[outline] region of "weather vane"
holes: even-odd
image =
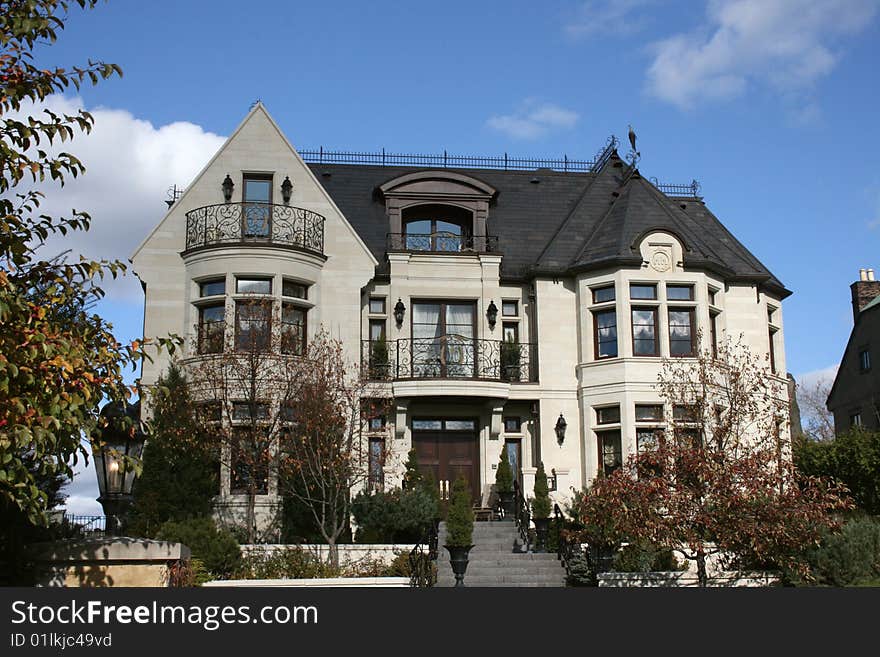
[[[631,167],[635,168],[640,158],[640,152],[636,148],[636,135],[631,124],[628,127],[628,137],[631,145],[631,149],[626,158]]]

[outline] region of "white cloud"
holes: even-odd
[[[53,239],[45,248],[44,257],[72,248],[74,258],[81,254],[94,258],[118,259],[126,262],[134,249],[168,210],[164,202],[168,188],[175,183],[179,187],[186,186],[223,143],[224,138],[204,130],[198,125],[182,121],[158,127],[124,110],[98,108],[89,110],[95,119],[94,128],[89,135],[78,134],[72,142],[62,145],[83,162],[88,171],[77,179],[69,178],[63,188],[47,185],[42,188],[47,195],[39,211],[52,216],[69,216],[71,208],[88,212],[93,219],[89,232],[74,232],[61,239]],[[130,301],[143,299],[140,285],[134,276],[129,275],[118,281],[107,281],[105,287],[109,300]],[[84,107],[81,99],[52,96],[41,105],[57,113],[72,113]]]
[[[799,388],[806,389],[814,389],[819,385],[830,387],[836,376],[839,364],[835,363],[824,368],[807,372],[802,374],[796,375],[795,378]]]
[[[540,103],[531,98],[522,103],[520,108],[512,114],[506,115],[494,115],[487,120],[486,125],[515,139],[535,139],[557,129],[565,129],[573,127],[579,119],[578,113],[550,103]]]
[[[643,14],[638,14],[636,10],[652,2],[654,0],[588,0],[580,5],[576,16],[564,28],[565,33],[572,37],[583,37],[595,34],[614,34],[618,35],[629,34],[639,31],[644,28],[647,22],[647,17]]]
[[[796,99],[808,92],[818,80],[832,71],[841,56],[832,48],[840,38],[864,30],[877,12],[878,0],[813,0],[807,3],[802,0],[711,0],[708,5],[706,25],[694,32],[677,34],[651,45],[654,58],[647,74],[647,88],[651,94],[682,109],[690,108],[704,101],[725,100],[741,95],[752,85],[765,85],[777,92]],[[797,120],[814,120],[816,111],[806,100],[807,111],[796,116]]]

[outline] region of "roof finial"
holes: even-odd
[[[628,124],[628,137],[631,145],[631,149],[626,158],[632,167],[635,168],[640,158],[640,152],[636,148],[636,134],[631,124]]]
[[[254,109],[257,105],[261,104],[261,100],[262,99],[258,98],[250,105],[249,110],[249,111]]]

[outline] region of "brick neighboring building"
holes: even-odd
[[[834,415],[835,431],[841,433],[858,425],[874,430],[880,429],[880,368],[873,367],[873,360],[877,358],[880,345],[880,281],[875,281],[873,269],[861,269],[860,280],[851,285],[854,325],[833,385],[827,400],[827,408]]]

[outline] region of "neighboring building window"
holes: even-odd
[[[510,433],[517,434],[522,432],[521,425],[521,417],[504,417],[504,429],[505,433]]]
[[[272,294],[272,282],[271,278],[236,278],[236,294]]]
[[[670,356],[694,356],[696,351],[695,338],[695,311],[692,309],[672,309],[668,310],[669,328],[670,350]]]
[[[630,285],[630,295],[631,299],[646,300],[657,300],[657,288],[655,284],[636,284],[634,283]]]
[[[616,310],[612,309],[606,311],[596,312],[593,314],[594,320],[594,333],[595,355],[596,359],[618,357],[617,327],[616,322]]]
[[[666,290],[667,300],[674,301],[694,301],[694,289],[693,285],[673,285],[671,284],[666,286]]]
[[[867,348],[862,348],[859,353],[859,365],[860,371],[865,372],[871,370],[871,363],[870,350]]]
[[[863,426],[861,415],[860,413],[855,413],[850,416],[850,427],[859,427]]]
[[[244,174],[243,181],[243,238],[264,238],[271,236],[271,212],[272,192],[272,175],[250,174]]]
[[[308,287],[307,285],[294,281],[286,279],[282,281],[282,296],[303,299],[307,299]]]
[[[770,328],[768,333],[769,349],[770,366],[771,372],[776,373],[777,371],[776,352],[775,337],[777,332],[776,329]]]
[[[239,301],[236,305],[236,322],[235,345],[237,351],[265,351],[269,349],[271,342],[271,304],[263,302]]]
[[[371,297],[369,300],[369,312],[372,314],[384,314],[386,311],[386,299],[383,297]]]
[[[225,306],[222,303],[208,306],[199,307],[198,346],[198,354],[222,353],[224,346],[225,318]]]
[[[718,357],[718,332],[717,327],[718,313],[711,313],[709,325],[710,329],[710,340],[713,359]]]
[[[225,278],[221,278],[209,281],[204,281],[199,283],[199,289],[201,297],[225,295]]]
[[[372,491],[382,491],[384,484],[385,441],[383,438],[371,437],[369,441],[369,486]]]
[[[664,418],[664,414],[663,405],[659,404],[656,405],[638,404],[635,407],[635,422],[662,422]]]
[[[281,331],[281,351],[285,354],[301,355],[304,353],[306,341],[306,315],[307,311],[303,308],[290,304],[282,304]]]
[[[600,471],[603,475],[608,476],[622,466],[622,456],[621,437],[619,429],[611,431],[602,431],[597,433],[600,461]]]
[[[620,410],[619,406],[607,406],[609,407],[596,408],[597,424],[601,425],[608,424],[615,424],[620,422]]]
[[[634,356],[655,356],[659,355],[659,345],[657,337],[657,308],[632,308],[633,352]]]
[[[593,299],[593,303],[603,303],[615,301],[615,285],[603,286],[605,287],[594,288],[592,291]]]
[[[519,313],[518,310],[518,302],[514,300],[507,301],[502,301],[502,317],[517,317]]]

